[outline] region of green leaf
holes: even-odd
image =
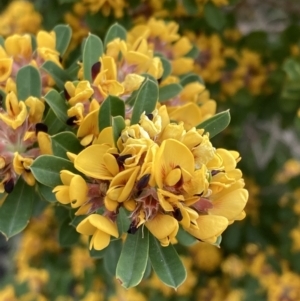
[[[67,247],[71,247],[77,243],[79,239],[80,235],[79,234],[75,229],[75,228],[70,225],[70,220],[71,219],[67,218],[62,223],[59,228],[58,236],[58,240],[61,247],[65,248]]]
[[[70,219],[68,218],[64,220],[60,226],[58,236],[58,240],[61,247],[70,247],[74,245],[78,242],[80,235],[73,226],[70,225]]]
[[[176,236],[177,239],[180,243],[181,244],[185,246],[189,246],[192,245],[197,242],[197,239],[187,232],[181,227],[180,227]]]
[[[93,247],[90,251],[89,249],[89,253],[92,258],[99,259],[103,258],[106,253],[106,252],[108,248],[107,248],[100,250],[95,250]]]
[[[182,90],[183,89],[181,85],[176,83],[172,83],[172,84],[167,85],[159,88],[159,101],[162,102],[169,100],[174,97],[178,95]]]
[[[99,62],[99,58],[102,56],[103,52],[103,44],[100,38],[97,36],[93,34],[89,34],[89,35],[85,41],[84,45],[83,54],[83,71],[84,79],[88,80],[89,82],[93,82],[92,73],[92,68],[95,63]]]
[[[128,234],[125,241],[120,258],[117,265],[116,273],[116,277],[119,281],[123,287],[128,288],[133,287],[139,284],[142,279],[146,269],[148,259],[149,239],[149,233],[146,228],[141,228],[141,226],[135,234]]]
[[[34,202],[34,195],[35,197],[34,187],[29,186],[20,176],[12,192],[8,194],[3,204],[0,208],[0,232],[8,239],[22,231],[26,227],[29,222],[32,213]]]
[[[166,247],[161,247],[159,240],[155,238],[152,234],[150,234],[149,241],[149,255],[150,259],[153,269],[162,282],[163,282],[168,286],[172,287],[176,289],[178,287],[185,281],[186,277],[186,272],[185,268],[178,255],[175,249],[171,244]]]
[[[108,43],[117,38],[119,38],[122,40],[126,41],[127,35],[126,29],[122,26],[117,23],[115,23],[109,28],[106,34],[104,41],[105,48],[106,48]]]
[[[129,213],[127,213],[125,209],[122,206],[119,210],[119,212],[117,218],[117,222],[118,230],[121,236],[122,233],[127,233],[128,230],[130,226],[131,221],[130,221],[129,217]]]
[[[172,66],[169,60],[163,57],[160,57],[163,68],[163,73],[161,79],[163,80],[169,76],[171,74],[172,70]]]
[[[53,28],[54,33],[55,31],[56,37],[56,50],[59,52],[61,57],[63,56],[68,47],[71,40],[72,32],[72,31],[69,25],[65,25],[59,24]]]
[[[148,113],[152,113],[156,106],[156,105],[158,98],[158,87],[157,83],[152,80],[148,78],[146,78],[141,86],[137,95],[136,100],[134,104],[133,109],[131,121],[131,125],[136,124],[140,121],[141,114],[144,112]]]
[[[193,45],[192,49],[186,54],[185,53],[185,57],[196,59],[200,51],[199,50],[197,46]]]
[[[209,134],[210,139],[222,131],[229,125],[231,117],[230,116],[229,110],[225,110],[227,111],[221,112],[206,120],[200,124],[195,128],[200,129],[204,129],[206,133],[207,131]]]
[[[46,118],[45,116],[44,123],[47,125],[48,129],[48,133],[49,135],[53,135],[59,132],[63,131],[67,128],[66,124],[59,120],[51,108],[50,108],[47,113]]]
[[[126,127],[124,118],[120,116],[115,116],[117,117],[112,117],[112,124],[114,139],[115,144],[117,147],[117,141],[119,138],[123,129]]]
[[[104,263],[104,267],[106,271],[110,276],[114,277],[116,274],[116,269],[118,261],[119,260],[122,249],[122,240],[120,239],[116,239],[118,240],[112,240],[107,248],[106,247],[107,251],[104,253],[104,257],[103,259]]]
[[[76,135],[71,132],[67,131],[63,132],[61,132],[53,136],[51,136],[53,155],[59,157],[61,157],[67,159],[68,159],[67,155],[66,154],[67,152],[71,152],[77,154],[83,149],[83,147],[80,143]]]
[[[184,8],[189,15],[195,15],[198,11],[198,7],[196,1],[197,0],[186,0],[182,2]]]
[[[291,81],[295,81],[299,82],[300,80],[300,64],[296,61],[293,59],[287,59],[283,64],[283,69],[287,74],[288,76]]]
[[[217,30],[220,30],[225,26],[226,22],[225,14],[221,11],[222,10],[213,4],[214,3],[209,2],[205,4],[204,9],[204,17],[207,23],[213,28]]]
[[[65,101],[61,95],[58,91],[51,89],[44,97],[44,98],[47,103],[53,111],[54,113],[61,122],[66,124],[68,118],[67,114],[68,106]]]
[[[54,187],[61,184],[60,175],[60,171],[64,170],[68,170],[75,173],[77,172],[73,165],[73,163],[65,159],[57,157],[50,155],[43,155],[36,158],[30,167],[31,171],[38,182],[42,184],[50,187]]]
[[[5,40],[2,35],[1,37],[0,35],[0,44],[4,49],[5,45]]]
[[[49,60],[49,61],[44,62],[41,68],[43,70],[51,76],[54,80],[59,90],[63,90],[64,88],[65,82],[69,81],[73,80],[72,79],[67,72],[52,61]]]
[[[180,83],[183,87],[190,83],[197,82],[202,83],[200,84],[204,84],[204,82],[202,78],[198,75],[194,74],[190,74],[183,76],[180,81]]]
[[[44,200],[48,202],[52,203],[56,202],[56,198],[54,193],[52,192],[53,188],[44,185],[40,183],[38,183],[37,188],[38,186],[38,191]]]
[[[41,97],[41,77],[39,72],[38,69],[30,65],[28,65],[19,69],[16,78],[17,94],[18,100],[25,100],[30,96],[36,97],[39,98]]]
[[[109,95],[101,105],[99,112],[98,119],[99,132],[100,131],[104,130],[103,129],[112,125],[112,116],[121,116],[125,119],[125,104],[123,100],[115,96]]]

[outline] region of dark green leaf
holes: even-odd
[[[60,226],[58,236],[59,243],[61,247],[70,247],[74,245],[78,242],[80,235],[73,226],[70,225],[70,219],[68,218],[64,220]]]
[[[117,141],[119,138],[122,131],[125,127],[125,122],[124,118],[120,116],[115,116],[117,117],[112,117],[112,124],[114,139],[115,145],[117,145]]]
[[[48,202],[52,203],[56,202],[56,198],[54,193],[52,192],[53,188],[44,185],[40,183],[38,183],[37,188],[38,186],[38,191],[44,200]]]
[[[107,248],[106,247],[107,251],[104,254],[104,259],[103,257],[104,263],[104,267],[106,271],[110,276],[114,277],[116,274],[116,269],[118,261],[119,260],[122,249],[122,240],[120,239],[116,239],[118,240],[112,240]]]
[[[51,136],[53,155],[59,157],[61,157],[67,159],[68,159],[67,155],[66,154],[67,152],[71,152],[77,154],[83,149],[83,147],[74,133],[67,131],[65,132],[61,132],[53,136]]]
[[[202,83],[200,84],[204,84],[203,80],[199,75],[193,74],[188,74],[181,78],[180,83],[183,87],[190,83],[197,82]]]
[[[59,90],[63,90],[64,88],[65,82],[69,81],[73,80],[72,79],[66,71],[60,67],[55,63],[54,62],[49,60],[49,61],[44,62],[44,63],[41,67],[42,71],[43,70],[51,76],[54,80]]]
[[[20,177],[17,182],[12,192],[8,194],[3,204],[0,208],[0,232],[8,239],[22,231],[26,227],[29,222],[32,213],[35,195],[34,188],[30,186]]]
[[[116,23],[112,25],[108,30],[105,37],[104,42],[105,47],[106,47],[108,43],[117,38],[119,38],[122,40],[126,41],[127,33],[125,28],[117,23]]]
[[[198,11],[198,7],[196,1],[197,0],[186,0],[182,2],[184,8],[189,15],[193,15],[197,13]]]
[[[19,100],[25,100],[30,96],[36,97],[39,98],[41,97],[41,77],[39,72],[38,69],[30,65],[28,65],[23,67],[18,71],[16,78],[17,92],[18,101]]]
[[[89,249],[89,253],[92,258],[99,259],[103,258],[105,254],[108,249],[109,248],[106,248],[102,250],[95,250],[93,247],[90,251]]]
[[[133,287],[139,284],[143,277],[146,269],[148,259],[149,239],[149,232],[144,227],[144,230],[141,226],[135,234],[128,234],[125,241],[120,258],[117,265],[116,273],[116,277],[123,287],[128,288]]]
[[[159,88],[159,101],[162,102],[169,100],[174,97],[178,95],[182,90],[182,86],[181,85],[176,83],[172,83],[172,84],[167,85]]]
[[[227,111],[221,112],[217,114],[205,121],[200,124],[195,128],[200,129],[204,129],[206,133],[207,131],[209,134],[210,139],[222,131],[229,125],[230,121],[230,114],[228,109]]]
[[[199,50],[194,44],[192,48],[185,56],[186,57],[187,57],[191,58],[196,59],[199,54],[200,51]]]
[[[150,113],[152,113],[156,106],[156,105],[158,98],[158,87],[157,83],[152,80],[148,78],[146,78],[141,86],[137,95],[136,100],[134,104],[131,121],[131,125],[136,124],[140,121],[140,118],[143,112]]]
[[[54,187],[61,184],[60,175],[60,171],[64,170],[68,170],[76,173],[76,169],[74,168],[73,163],[65,159],[57,157],[50,155],[42,155],[37,158],[33,163],[30,168],[36,180],[42,184],[50,187]]]
[[[204,7],[204,17],[207,23],[213,28],[217,30],[220,30],[225,26],[226,22],[225,14],[221,11],[221,9],[216,6],[211,2],[207,2]]]
[[[59,120],[51,108],[50,108],[47,113],[46,118],[45,116],[44,123],[47,125],[48,129],[48,133],[49,135],[53,135],[61,131],[63,131],[67,128],[66,124]]]
[[[59,55],[63,56],[69,45],[71,39],[72,33],[72,31],[69,25],[64,25],[60,24],[56,26],[55,26],[53,30],[55,32],[56,36],[56,50],[61,54]]]
[[[125,105],[124,101],[119,98],[115,96],[109,95],[101,105],[99,112],[98,119],[99,132],[100,131],[104,130],[103,129],[112,125],[112,117],[119,116],[125,117]]]
[[[103,53],[103,44],[101,40],[98,36],[91,34],[89,34],[89,35],[85,41],[84,45],[83,54],[83,67],[84,79],[88,80],[90,82],[94,81],[93,80],[92,75],[92,68],[95,63],[99,62],[99,60]]]
[[[181,244],[185,246],[189,246],[197,242],[197,239],[184,230],[181,226],[179,229],[176,237],[177,239],[180,243]]]
[[[55,90],[50,90],[44,97],[45,100],[59,120],[63,123],[67,123],[66,122],[68,118],[67,114],[68,106],[63,98],[59,92]]]
[[[161,60],[163,68],[163,74],[161,79],[163,80],[169,76],[171,74],[172,70],[172,66],[170,62],[170,61],[163,57],[161,57]]]
[[[180,286],[184,282],[186,278],[186,272],[185,268],[180,259],[175,249],[171,244],[166,247],[162,247],[157,239],[150,233],[149,242],[149,255],[150,259],[153,269],[162,282],[171,287],[176,288]]]
[[[122,206],[119,210],[119,212],[117,218],[117,222],[118,230],[120,234],[125,233],[127,232],[130,226],[131,220],[130,222],[129,215],[129,214]]]

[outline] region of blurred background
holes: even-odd
[[[113,282],[110,270],[102,261],[90,258],[87,248],[73,247],[61,248],[56,241],[58,226],[54,217],[60,216],[59,208],[49,208],[41,216],[38,211],[25,232],[7,243],[4,238],[0,237],[0,300],[144,300],[265,301],[300,301],[300,295],[300,58],[300,0],[294,0],[177,0],[131,0],[53,0],[13,1],[1,0],[0,5],[0,35],[4,38],[15,33],[21,34],[29,32],[34,35],[41,29],[50,30],[58,23],[68,23],[73,31],[72,41],[65,64],[77,56],[80,44],[90,31],[102,37],[110,25],[116,21],[129,30],[134,25],[147,22],[150,17],[178,22],[180,34],[188,38],[200,50],[194,54],[194,70],[202,79],[212,99],[217,100],[217,112],[230,109],[232,119],[228,128],[211,140],[215,146],[239,151],[242,157],[239,166],[243,173],[250,197],[246,209],[247,218],[233,224],[225,231],[220,248],[200,243],[185,248],[178,247],[188,271],[188,280],[176,291],[165,286],[152,274],[137,288],[126,291]]]

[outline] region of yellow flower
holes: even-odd
[[[3,82],[7,80],[11,74],[12,70],[13,63],[13,59],[8,57],[5,51],[1,45],[0,48],[0,82]]]
[[[126,1],[125,3],[124,0],[82,0],[85,5],[87,5],[88,9],[93,13],[97,13],[100,9],[101,11],[105,17],[109,16],[111,13],[111,11],[113,11],[116,18],[121,18],[123,15],[123,11],[126,5]]]
[[[91,249],[93,248],[97,250],[101,250],[105,248],[109,245],[110,240],[110,236],[119,237],[118,230],[116,224],[106,217],[96,214],[91,214],[77,225],[76,230],[78,232],[85,235],[92,236],[89,248]]]
[[[88,176],[95,178],[95,179],[110,180],[119,173],[119,167],[116,159],[113,154],[117,151],[108,145],[101,144],[95,144],[88,147],[79,153],[76,157],[74,163],[75,168],[83,173]]]
[[[13,167],[17,175],[22,175],[24,179],[28,185],[33,186],[35,185],[35,179],[30,170],[30,167],[33,162],[33,159],[31,158],[27,158],[22,156],[17,152],[15,152],[13,162]]]
[[[228,219],[222,216],[212,215],[200,215],[196,221],[196,224],[191,226],[190,228],[184,228],[185,230],[198,239],[205,242],[214,243],[216,242],[218,236],[220,236],[225,229],[226,229],[228,225]]]
[[[30,61],[32,54],[31,36],[28,34],[23,35],[23,36],[16,34],[13,35],[8,37],[5,41],[5,49],[7,53],[10,57],[12,57],[15,62],[18,62],[23,64]]]
[[[38,123],[42,120],[45,107],[44,103],[39,99],[35,97],[29,96],[25,101],[26,106],[29,107],[29,121],[32,123]]]
[[[91,87],[89,82],[87,81],[80,81],[76,86],[71,82],[69,81],[65,83],[65,89],[68,94],[70,98],[68,99],[69,105],[73,106],[79,102],[83,102],[88,101],[91,96],[93,95],[94,91]]]
[[[178,222],[175,218],[169,215],[162,214],[158,213],[153,219],[148,220],[145,224],[145,225],[148,229],[160,242],[162,246],[168,246],[171,241],[176,237],[179,227]]]
[[[18,101],[18,100],[14,92],[10,92],[6,97],[6,104],[7,114],[1,113],[0,114],[0,119],[4,121],[7,125],[11,126],[14,129],[16,129],[23,124],[27,116],[27,111],[25,103],[22,101]]]
[[[56,186],[53,190],[58,201],[63,204],[71,204],[71,208],[77,208],[86,202],[87,198],[88,187],[85,181],[82,177],[71,172],[66,170],[62,170],[60,174],[61,182],[62,180],[63,185]]]

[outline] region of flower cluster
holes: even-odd
[[[89,214],[77,227],[77,231],[83,234],[93,235],[89,246],[99,250],[105,248],[109,243],[110,236],[118,237],[118,231],[115,222],[120,206],[129,211],[130,227],[127,232],[134,234],[144,224],[163,246],[168,246],[170,242],[174,242],[180,225],[189,233],[201,241],[216,243],[218,237],[229,224],[244,217],[244,209],[248,196],[247,190],[243,188],[244,184],[241,171],[235,167],[239,159],[239,153],[222,149],[214,149],[207,135],[195,128],[185,130],[183,123],[171,123],[165,105],[149,114],[142,114],[139,124],[129,125],[121,132],[120,137],[114,146],[112,128],[108,127],[100,133],[96,141],[78,154],[69,154],[77,170],[83,173],[85,177],[63,170],[61,174],[61,179],[64,185],[57,186],[54,190],[57,200],[63,204],[70,203],[73,208],[78,208],[76,215]],[[105,210],[102,215],[97,214],[97,210]]]

